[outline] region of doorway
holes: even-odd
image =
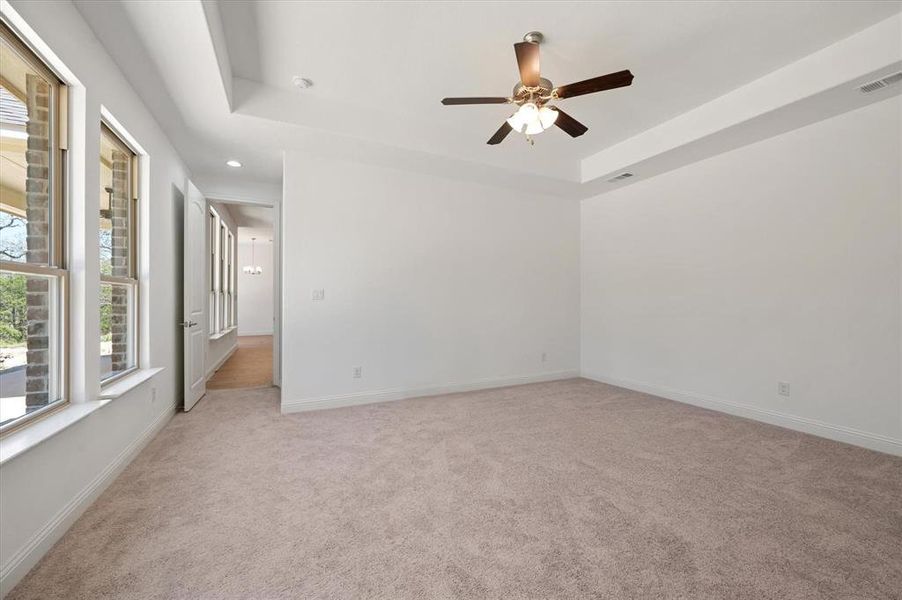
[[[210,255],[211,273],[211,332],[207,358],[211,369],[207,379],[207,390],[264,387],[274,385],[273,362],[274,351],[276,280],[274,254],[274,208],[235,202],[210,201],[211,232],[210,243],[214,248]]]
[[[198,211],[185,210],[185,256],[184,285],[186,301],[182,326],[186,333],[185,362],[185,411],[189,410],[209,390],[217,390],[279,386],[280,370],[279,302],[281,281],[280,277],[279,232],[280,211],[278,205],[201,196],[192,185],[191,206],[198,205]],[[189,333],[202,339],[196,350],[187,351]],[[193,224],[190,233],[187,226],[189,220]]]

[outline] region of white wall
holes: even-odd
[[[228,331],[221,336],[214,339],[208,338],[206,357],[206,370],[208,379],[223,364],[237,347],[237,328]],[[238,229],[227,204],[216,202],[209,202],[222,221],[231,232],[235,239],[233,243],[237,244],[237,235]],[[211,238],[210,232],[207,230],[207,252],[209,257],[211,250],[209,246]],[[210,290],[211,284],[210,280],[211,274],[207,268],[207,278],[206,289]],[[237,249],[233,249],[233,261],[237,260]],[[237,263],[233,262],[233,268],[238,268]],[[209,218],[206,222],[208,228],[210,224]],[[211,318],[208,313],[207,319]],[[208,334],[210,334],[208,323]]]
[[[238,288],[239,292],[238,303],[238,335],[271,335],[273,331],[273,245],[271,232],[262,236],[254,234],[257,239],[252,248],[250,236],[243,227],[238,230]],[[261,275],[248,275],[243,272],[243,266],[252,264],[259,265],[264,269]]]
[[[12,1],[12,7],[63,62],[64,72],[74,84],[70,92],[70,216],[68,234],[72,248],[69,258],[71,273],[71,392],[73,402],[95,402],[99,392],[99,275],[98,240],[99,156],[101,105],[137,140],[150,157],[141,161],[149,169],[142,185],[139,271],[141,280],[142,333],[141,367],[166,367],[159,375],[28,451],[1,464],[0,473],[0,594],[6,594],[143,445],[171,416],[182,389],[175,364],[181,336],[178,294],[174,226],[173,187],[184,191],[187,171],[161,129],[71,3]],[[3,16],[14,16],[6,7]]]
[[[896,97],[582,202],[582,289],[581,362],[586,376],[893,452],[902,452],[902,391],[900,387],[900,202],[900,99]],[[778,380],[791,383],[789,399],[777,394]]]
[[[299,153],[285,154],[283,216],[283,410],[394,398],[470,386],[480,387],[577,374],[578,367],[579,303],[579,204],[573,201],[518,193],[503,189],[355,163],[315,160]],[[313,289],[325,289],[325,301],[312,302]],[[362,366],[362,378],[352,379],[353,367]]]

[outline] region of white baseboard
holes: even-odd
[[[298,412],[342,407],[390,401],[416,397],[430,396],[534,383],[579,377],[579,370],[565,370],[531,375],[477,380],[463,383],[451,383],[413,388],[399,388],[382,390],[355,392],[353,393],[293,400],[282,400],[281,409],[282,414]]]
[[[777,411],[724,400],[695,393],[686,392],[663,386],[635,381],[614,378],[583,371],[582,377],[603,383],[649,394],[675,401],[747,418],[797,431],[902,457],[902,440],[845,427]]]
[[[0,569],[0,591],[4,597],[64,534],[69,528],[124,469],[157,433],[165,426],[178,408],[173,404],[168,410],[164,411],[146,427],[144,431],[121,452],[86,486],[68,502],[18,550],[9,559]]]
[[[272,329],[264,331],[244,331],[239,328],[238,335],[239,337],[250,336],[270,336],[274,333]]]
[[[205,379],[209,380],[221,367],[238,349],[237,341],[224,356],[208,369],[205,375]]]

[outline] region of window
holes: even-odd
[[[237,261],[237,238],[233,236],[233,245],[231,254],[233,263],[231,284],[233,289],[232,298],[232,315],[231,324],[233,327],[237,327],[238,311],[237,307],[238,301],[237,270],[233,262]]]
[[[227,330],[234,326],[236,316],[234,308],[235,304],[235,288],[234,255],[235,251],[234,234],[227,223],[216,209],[209,207],[209,275],[210,279],[209,298],[209,337],[219,337]]]
[[[209,226],[210,238],[209,242],[210,250],[209,260],[210,268],[210,287],[208,308],[209,316],[209,334],[212,335],[218,332],[217,321],[218,272],[217,253],[218,214],[211,207],[209,215]]]
[[[222,326],[225,330],[230,327],[231,311],[231,258],[230,254],[231,250],[231,232],[226,229],[223,248],[224,262],[223,277],[224,281],[223,290],[223,313]]]
[[[227,280],[228,290],[226,303],[227,311],[226,322],[225,320],[226,327],[234,327],[236,315],[234,310],[235,296],[234,261],[234,237],[231,231],[228,232],[227,256],[226,260],[227,264]]]
[[[136,209],[137,197],[136,154],[104,123],[101,128],[100,153],[100,220],[99,235],[101,284],[100,289],[100,373],[102,382],[110,382],[137,367],[137,310],[138,288],[136,250]]]
[[[62,174],[65,165],[61,106],[65,106],[65,88],[42,61],[0,22],[0,182],[0,429],[7,430],[63,403],[65,396],[65,329],[67,273],[65,269]]]
[[[219,282],[217,309],[217,331],[222,331],[224,327],[225,301],[225,295],[227,283],[225,276],[225,250],[227,229],[225,223],[220,219],[218,246],[219,272],[218,278]]]

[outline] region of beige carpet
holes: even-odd
[[[902,593],[902,459],[583,380],[565,381],[279,417],[275,390],[212,391],[192,412],[177,416],[9,596],[10,600],[125,598],[388,598],[899,598]]]

